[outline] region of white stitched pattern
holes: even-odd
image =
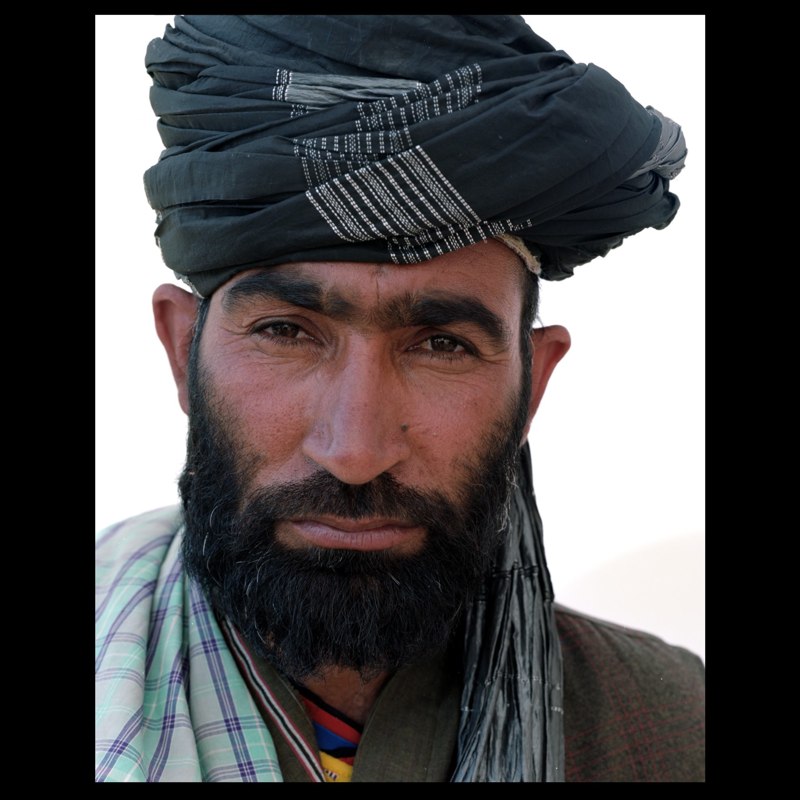
[[[305,193],[337,235],[348,241],[395,237],[401,234],[419,236],[430,228],[459,229],[481,222],[479,217],[441,172],[422,148],[418,147],[348,173],[345,181],[336,178],[317,185]],[[310,159],[316,165],[324,162]]]
[[[337,237],[348,242],[385,240],[391,258],[398,263],[411,263],[466,246],[514,227],[510,222],[483,222],[421,146],[413,145],[410,125],[452,113],[477,101],[481,89],[482,77],[479,65],[460,68],[427,85],[377,100],[357,103],[357,117],[350,132],[295,141],[294,154],[301,159],[307,186],[306,196]]]

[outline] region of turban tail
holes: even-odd
[[[242,269],[294,261],[346,261],[418,263],[488,238],[512,233],[540,259],[542,278],[558,280],[570,276],[575,266],[604,255],[630,235],[649,227],[664,228],[673,219],[679,204],[668,183],[682,169],[687,149],[679,126],[654,109],[641,106],[616,79],[595,65],[578,64],[534,33],[518,15],[350,15],[248,16],[182,15],[147,47],[146,66],[152,77],[151,100],[165,148],[157,164],[145,172],[145,192],[157,215],[156,236],[166,265],[204,297]]]
[[[457,782],[564,782],[565,760],[562,657],[555,621],[553,589],[543,547],[543,533],[532,484],[530,449],[527,443],[521,448],[516,487],[510,503],[506,534],[491,575],[487,577],[484,589],[465,615],[464,674],[456,763],[451,780]]]

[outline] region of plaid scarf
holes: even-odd
[[[180,516],[166,517],[162,511],[145,514],[131,522],[107,529],[97,543],[96,730],[96,782],[265,782],[282,780],[276,753],[264,720],[208,603],[198,589],[184,576],[180,556]]]

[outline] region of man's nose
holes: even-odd
[[[389,359],[367,345],[352,353],[328,375],[325,385],[321,386],[316,403],[310,404],[315,412],[303,444],[304,455],[345,483],[356,485],[367,483],[407,459],[410,453],[407,430],[408,422],[403,416],[404,395],[401,381]]]

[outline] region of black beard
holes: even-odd
[[[505,529],[509,498],[514,485],[527,401],[524,392],[465,471],[455,502],[440,492],[425,492],[399,484],[390,474],[382,474],[367,485],[347,485],[324,471],[295,483],[264,487],[246,496],[249,469],[240,459],[223,418],[212,409],[206,385],[196,366],[190,373],[190,415],[186,465],[179,481],[186,525],[182,554],[188,574],[202,586],[217,615],[228,619],[255,651],[295,681],[319,673],[323,667],[336,666],[359,671],[364,678],[416,662],[445,647],[458,626],[464,608],[480,589]],[[355,519],[373,516],[396,517],[426,527],[427,535],[420,551],[411,555],[318,548],[288,548],[274,538],[275,521],[299,515],[331,514]]]

